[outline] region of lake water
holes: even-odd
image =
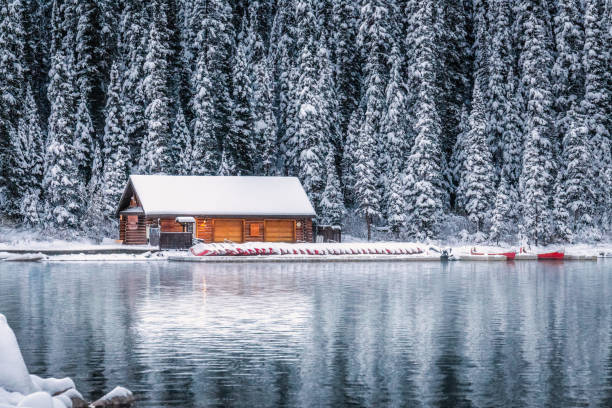
[[[138,407],[281,406],[338,406],[545,407],[612,406],[612,261],[600,262],[416,263],[246,264],[239,265],[172,263],[88,263],[32,264],[0,263],[0,309],[14,329],[30,372],[45,376],[71,376],[83,394],[93,399],[117,385],[127,386],[139,396]]]

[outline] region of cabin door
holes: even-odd
[[[238,243],[242,243],[244,241],[243,236],[243,231],[244,229],[242,220],[235,220],[217,219],[213,221],[213,242],[223,242],[226,240]]]
[[[295,220],[265,220],[264,225],[264,240],[268,242],[295,242]]]

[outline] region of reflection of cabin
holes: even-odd
[[[312,241],[312,222],[315,212],[297,177],[252,177],[135,175],[131,175],[123,193],[117,212],[120,218],[120,238],[126,244],[147,244],[151,229],[160,226],[161,232],[191,232],[193,237],[209,242],[251,242],[256,241],[281,242]]]

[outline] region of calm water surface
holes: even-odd
[[[456,407],[565,407],[612,406],[612,261],[552,263],[537,262],[495,263],[424,263],[216,265],[169,263],[128,263],[0,264],[0,308],[15,331],[30,371],[43,376],[71,376],[85,395],[94,398],[120,384],[132,389],[140,398],[139,407],[277,406]]]

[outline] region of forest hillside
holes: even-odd
[[[534,244],[606,239],[612,228],[612,2],[605,0],[154,0],[2,0],[0,10],[0,218],[7,224],[50,229],[57,232],[86,231],[90,234],[116,234],[114,211],[129,174],[258,175],[297,175],[318,212],[318,224],[342,224],[350,232],[371,225],[397,239],[436,239],[451,234],[467,234],[483,241],[527,241]]]

